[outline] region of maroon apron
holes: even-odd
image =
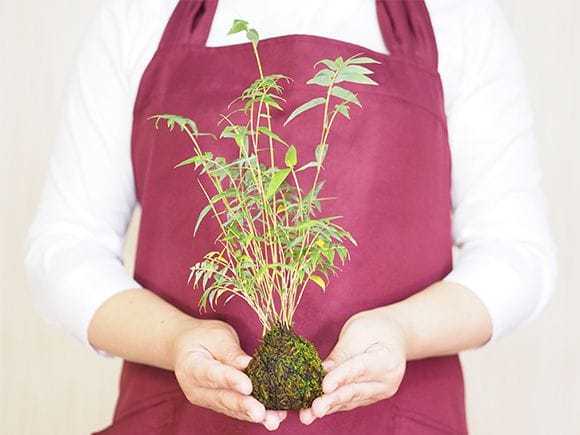
[[[382,54],[354,44],[318,36],[294,35],[265,39],[258,44],[265,74],[282,73],[294,78],[285,88],[286,112],[273,111],[273,128],[289,143],[297,145],[300,166],[313,158],[321,126],[321,113],[300,116],[286,127],[281,125],[291,111],[305,101],[321,95],[321,87],[304,84],[314,73],[312,66],[319,59],[351,56],[362,52],[382,62],[371,66],[379,86],[351,85],[365,107],[351,110],[351,120],[338,119],[329,139],[329,149],[321,179],[326,180],[322,196],[338,198],[323,202],[323,215],[344,215],[341,224],[355,236],[359,247],[350,247],[351,259],[329,284],[325,295],[313,283],[307,290],[294,318],[297,332],[312,340],[323,358],[331,351],[346,320],[355,313],[399,301],[443,278],[452,268],[450,220],[450,160],[442,86],[437,69],[437,49],[428,11],[421,0],[378,0],[377,9],[381,30],[390,54]],[[221,319],[232,325],[239,334],[242,348],[251,356],[263,331],[256,315],[237,297],[207,314],[198,313],[199,291],[186,284],[190,267],[216,246],[214,242],[219,230],[213,218],[205,220],[194,239],[192,233],[198,214],[207,202],[195,179],[200,175],[190,167],[174,169],[175,164],[194,154],[185,134],[160,128],[157,132],[149,116],[162,113],[180,114],[194,119],[201,131],[219,133],[219,114],[227,112],[227,104],[259,76],[250,44],[207,48],[205,44],[217,5],[215,0],[181,0],[173,13],[156,52],[143,75],[134,108],[132,157],[137,193],[142,212],[135,272],[136,280],[183,311],[197,317]],[[353,410],[327,416],[307,427],[300,423],[297,412],[291,411],[277,433],[434,435],[466,433],[463,379],[457,355],[409,362],[402,384],[393,398]],[[172,372],[124,360],[113,425],[98,434],[256,434],[269,432],[261,425],[240,421],[188,403]],[[238,157],[234,143],[213,144],[211,140],[201,141],[203,148],[231,159]],[[283,165],[283,149],[276,160]]]

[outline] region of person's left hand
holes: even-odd
[[[406,364],[405,333],[400,324],[387,314],[384,308],[379,308],[362,312],[351,317],[342,328],[337,344],[323,363],[323,367],[327,373],[323,380],[323,395],[314,401],[311,408],[300,410],[300,422],[309,425],[316,419],[340,411],[350,410],[358,407],[365,406],[390,397],[396,393],[404,375]]]

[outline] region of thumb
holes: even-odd
[[[336,344],[334,348],[331,352],[323,362],[323,369],[327,372],[333,369],[347,360],[352,357],[352,351],[348,348],[347,343],[339,339],[338,343]]]
[[[220,345],[216,347],[216,352],[214,353],[214,357],[221,362],[225,364],[233,367],[239,370],[244,370],[250,362],[252,358],[242,350],[238,344],[230,343],[220,343]]]

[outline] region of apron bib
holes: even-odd
[[[282,124],[293,108],[321,94],[321,87],[305,84],[314,72],[312,65],[321,58],[346,58],[361,52],[381,62],[371,66],[379,86],[348,85],[359,94],[363,109],[353,107],[350,120],[338,118],[329,138],[329,149],[320,179],[326,180],[322,196],[337,198],[322,204],[323,216],[344,215],[339,223],[352,233],[359,247],[349,246],[351,258],[323,293],[313,282],[306,291],[294,319],[296,331],[313,342],[323,358],[331,351],[346,320],[355,313],[402,300],[443,278],[452,268],[450,176],[451,165],[441,80],[437,71],[437,49],[428,11],[422,0],[376,0],[378,18],[389,54],[379,53],[354,44],[317,36],[293,35],[264,39],[258,44],[265,74],[282,73],[294,79],[284,86],[285,112],[272,111],[273,130],[298,148],[298,167],[313,158],[320,131],[321,116],[300,116],[285,128]],[[242,348],[251,356],[258,345],[263,330],[254,312],[236,297],[226,305],[218,304],[217,312],[199,313],[198,304],[201,292],[186,284],[190,267],[214,248],[218,227],[214,219],[205,219],[194,239],[192,233],[198,214],[207,202],[196,181],[199,173],[190,167],[173,169],[175,165],[193,154],[191,144],[183,133],[155,127],[149,116],[162,113],[182,114],[194,120],[201,131],[217,134],[222,130],[216,124],[228,103],[259,76],[250,43],[219,47],[205,47],[216,7],[216,0],[181,0],[172,14],[156,52],[143,75],[134,108],[132,158],[137,194],[142,210],[134,279],[183,311],[197,317],[219,319],[230,323],[238,332]],[[392,398],[360,409],[329,415],[307,427],[299,422],[297,412],[290,411],[277,434],[370,434],[425,435],[466,433],[463,380],[459,359],[456,355],[410,362],[398,393]],[[172,372],[124,360],[113,424],[99,434],[229,434],[251,434],[270,433],[260,425],[243,422],[188,403]],[[234,143],[215,145],[201,139],[202,148],[231,159],[238,155]],[[279,150],[276,162],[283,162],[283,150]]]

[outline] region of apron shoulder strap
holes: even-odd
[[[424,0],[376,0],[377,16],[382,34],[390,53],[413,59],[416,62],[428,68],[437,69],[438,65],[438,53],[436,41],[429,13]],[[160,47],[168,45],[191,44],[205,47],[217,6],[217,0],[179,0],[177,5],[166,27],[160,42]]]
[[[422,65],[436,70],[438,66],[438,51],[430,16],[424,0],[376,0],[377,15],[385,43],[391,53],[412,59]]]
[[[217,5],[217,0],[179,0],[167,24],[159,44],[160,47],[171,45],[192,44],[205,46],[210,30]]]

